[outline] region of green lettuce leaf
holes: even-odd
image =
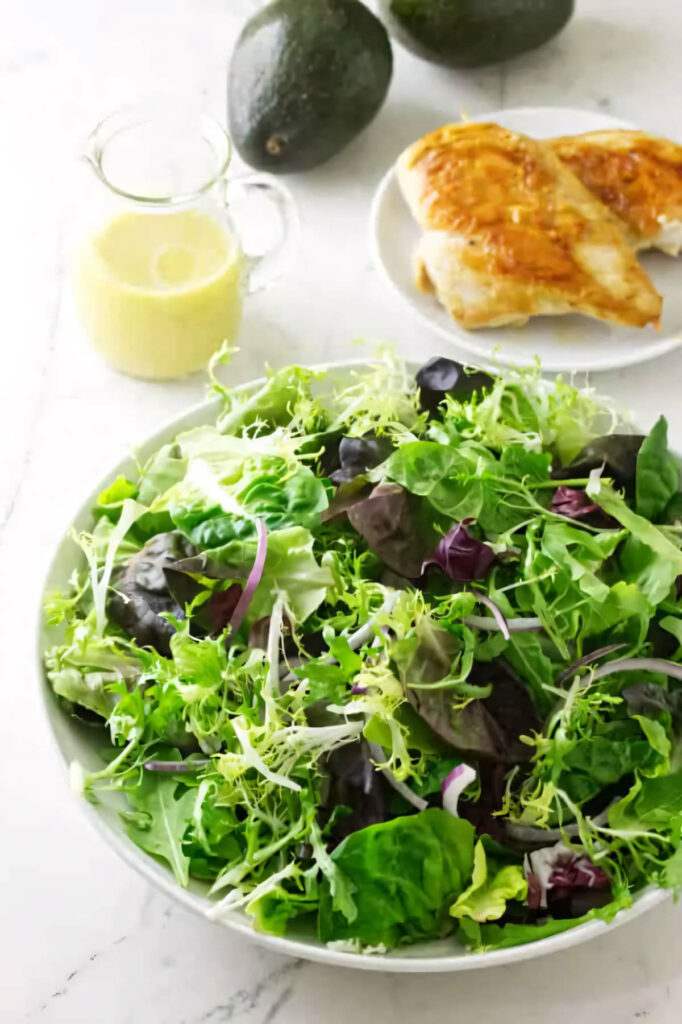
[[[328,566],[318,564],[313,553],[313,539],[308,530],[301,527],[294,527],[269,534],[267,554],[263,574],[249,608],[248,621],[253,622],[269,614],[277,597],[282,595],[288,614],[297,622],[303,622],[322,604],[333,581],[333,574]]]
[[[636,828],[647,830],[670,831],[675,827],[679,829],[682,824],[682,770],[665,776],[658,776],[638,781],[627,795],[609,808],[609,826],[618,830]]]
[[[332,853],[332,859],[354,888],[353,896],[358,914],[351,923],[336,909],[326,880],[322,887],[319,920],[319,933],[321,941],[358,940],[362,945],[394,947],[403,944],[437,937],[449,933],[453,924],[447,910],[469,881],[473,865],[474,830],[471,824],[434,807],[417,814],[366,828],[347,837]]]
[[[587,493],[610,515],[631,533],[619,557],[626,582],[635,583],[652,604],[657,605],[666,598],[677,576],[682,574],[682,551],[674,544],[654,525],[647,519],[631,510],[623,498],[605,480],[591,479],[586,488]]]
[[[134,655],[120,649],[113,638],[100,638],[96,636],[84,636],[80,630],[71,644],[53,648],[45,656],[47,675],[54,692],[66,700],[92,711],[106,720],[112,713],[119,698],[110,688],[112,684],[121,682],[130,684],[141,675],[141,663]]]
[[[218,420],[219,430],[225,434],[240,434],[245,428],[256,424],[274,427],[289,424],[301,405],[311,405],[311,383],[316,376],[313,371],[297,366],[289,366],[275,371],[267,369],[267,379],[258,389],[238,391],[224,388],[214,378],[214,391],[222,398],[224,409]]]
[[[471,884],[464,890],[450,908],[450,914],[456,918],[468,917],[478,922],[498,920],[505,913],[507,900],[514,899],[525,899],[528,887],[522,866],[513,864],[508,864],[498,868],[493,862],[488,863],[483,842],[478,841],[474,851],[474,864]]]
[[[630,898],[625,895],[615,899],[605,906],[590,911],[581,917],[570,919],[550,919],[540,924],[520,924],[510,923],[503,926],[492,924],[482,924],[462,917],[457,935],[458,940],[475,952],[482,952],[513,947],[544,939],[595,920],[611,921],[618,912],[631,904]]]

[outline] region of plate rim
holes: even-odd
[[[476,331],[467,332],[453,321],[452,328],[438,323],[405,292],[393,277],[381,254],[381,236],[379,222],[383,206],[393,187],[399,189],[394,162],[382,176],[372,196],[369,220],[369,245],[373,265],[392,293],[398,297],[403,308],[408,308],[416,319],[449,344],[477,357],[478,361],[507,366],[523,365],[522,361],[515,362],[513,356],[482,351],[476,340]],[[570,357],[540,357],[543,372],[604,372],[642,364],[664,356],[682,346],[682,327],[679,332],[651,342],[640,350],[636,350],[624,357],[614,354],[586,361]],[[472,122],[493,120],[505,115],[529,116],[559,111],[567,115],[603,117],[605,128],[638,130],[634,123],[599,111],[558,105],[554,106],[524,106],[486,111],[467,119]]]
[[[284,955],[335,966],[387,973],[449,973],[495,967],[548,955],[586,942],[633,920],[670,898],[672,891],[650,886],[635,895],[632,906],[619,911],[610,923],[598,919],[538,941],[503,949],[474,954],[462,953],[439,956],[402,956],[399,951],[380,956],[341,951],[288,938],[256,932],[244,915],[232,913],[215,920],[208,917],[207,910],[216,904],[200,894],[181,887],[171,873],[127,839],[122,829],[115,828],[85,798],[78,798],[78,806],[110,848],[143,878],[171,898],[208,921],[226,927],[255,944]],[[192,421],[210,422],[220,404],[219,398],[213,397],[194,403],[182,412],[165,419],[162,424],[131,447],[128,454],[116,460],[105,474],[97,474],[97,480],[85,499],[78,502],[47,562],[35,612],[35,665],[41,715],[52,745],[65,769],[64,780],[68,787],[69,759],[53,726],[49,708],[54,698],[45,676],[43,659],[45,623],[43,605],[63,552],[68,547],[70,527],[90,519],[93,502],[108,483],[129,465],[132,453],[149,453],[170,440],[182,429],[188,429]],[[382,359],[355,358],[315,364],[309,368],[313,371],[350,371],[380,364]],[[232,388],[237,393],[264,383],[266,377],[259,376]],[[420,365],[416,360],[406,360],[410,370]]]

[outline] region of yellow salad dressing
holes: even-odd
[[[128,210],[114,217],[87,240],[77,256],[75,268],[75,295],[82,323],[97,349],[117,369],[138,377],[160,379],[177,377],[201,369],[224,341],[233,339],[238,329],[242,305],[242,255],[237,241],[222,222],[198,210],[156,213]]]

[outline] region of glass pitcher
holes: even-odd
[[[228,135],[216,121],[202,113],[152,105],[125,109],[103,120],[90,136],[85,154],[96,176],[97,188],[92,203],[87,203],[74,258],[74,294],[81,323],[96,349],[119,371],[141,378],[164,379],[179,377],[202,368],[223,343],[235,338],[241,317],[244,296],[267,285],[284,270],[292,254],[297,228],[296,210],[290,192],[268,176],[256,174],[227,179],[232,146]],[[241,225],[249,222],[249,206],[256,208],[258,196],[265,196],[276,213],[278,228],[274,242],[256,254],[245,251],[250,230],[237,231],[233,213]]]

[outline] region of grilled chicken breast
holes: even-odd
[[[595,196],[625,223],[629,240],[638,248],[654,247],[676,256],[682,249],[682,146],[640,131],[610,130],[548,140],[557,155]]]
[[[460,324],[468,329],[525,323],[530,316],[577,312],[619,324],[642,326],[659,319],[662,301],[625,241],[620,224],[569,171],[546,144],[494,125],[465,123],[446,126],[411,145],[398,159],[397,172],[403,195],[423,231],[416,253],[416,274],[418,286],[433,293]]]

